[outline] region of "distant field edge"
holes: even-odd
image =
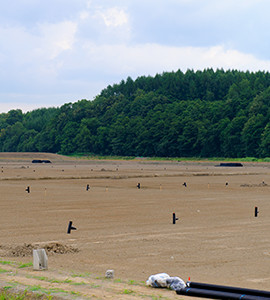
[[[160,157],[154,157],[132,156],[109,156],[111,155],[106,156],[87,154],[80,153],[76,153],[76,154],[65,155],[72,158],[82,159],[97,160],[139,160],[160,161],[195,161],[199,162],[200,161],[223,162],[270,162],[270,157],[261,158],[251,157],[234,158],[214,157]]]
[[[15,160],[15,161],[22,160],[24,161],[29,160],[42,160],[61,161],[86,160],[121,160],[136,161],[140,160],[147,161],[161,161],[194,162],[208,162],[206,161],[215,162],[270,162],[270,157],[261,158],[251,157],[234,158],[214,157],[154,157],[132,156],[117,156],[109,155],[105,156],[83,153],[79,153],[64,155],[56,153],[36,152],[0,152],[0,161]]]
[[[53,153],[37,152],[0,152],[0,161],[9,161],[7,160],[14,161],[24,161],[41,160],[60,161],[71,160],[71,158],[67,156],[62,155]]]

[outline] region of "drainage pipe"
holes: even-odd
[[[187,282],[187,286],[191,288],[204,289],[209,290],[222,291],[226,292],[242,294],[249,295],[255,295],[261,297],[265,297],[270,299],[270,293],[269,291],[265,291],[253,289],[251,289],[236,287],[229,286],[217,285],[203,283],[193,282]]]
[[[192,288],[186,287],[187,288],[180,289],[175,292],[179,295],[190,296],[203,298],[214,299],[235,300],[269,300],[269,298],[267,297],[262,297],[253,295],[249,295],[238,293],[227,292],[223,291],[209,290],[196,288]]]

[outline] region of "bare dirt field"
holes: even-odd
[[[57,155],[29,153],[28,154],[0,153],[0,280],[3,286],[15,286],[68,297],[98,299],[195,299],[178,295],[173,291],[166,289],[156,289],[145,286],[145,282],[150,275],[162,272],[188,280],[216,284],[229,285],[266,290],[270,289],[270,163],[243,163],[244,167],[218,167],[219,163],[209,162],[159,162],[140,159],[129,161],[122,161],[72,159]],[[48,254],[48,271],[32,271],[32,248],[45,248]],[[52,164],[33,164],[31,159],[50,159]],[[105,279],[105,271],[112,268],[115,273],[114,279]],[[67,235],[67,228],[70,220],[77,229]],[[176,224],[172,224],[172,213],[178,217]],[[259,210],[258,218],[254,216],[255,205]],[[137,188],[137,183],[141,183],[141,189]],[[31,192],[25,191],[28,186]]]

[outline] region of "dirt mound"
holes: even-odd
[[[14,257],[21,257],[32,256],[33,249],[39,249],[41,248],[46,249],[45,250],[48,255],[57,254],[77,253],[79,251],[78,248],[72,246],[64,245],[60,243],[56,242],[52,242],[50,243],[30,244],[26,244],[14,246],[1,246],[0,244],[0,254],[1,256]]]
[[[48,244],[47,244],[43,247],[46,251],[47,253],[52,254],[62,254],[71,253],[75,253],[79,252],[78,248],[72,247],[74,246],[69,246],[58,243],[50,243]]]

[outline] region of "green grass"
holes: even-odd
[[[13,300],[21,300],[26,299],[26,291],[22,293],[18,294],[12,294],[5,291],[0,293],[0,300],[8,300],[6,299]]]
[[[67,155],[64,156],[75,158],[83,159],[100,160],[131,160],[135,159],[135,156],[108,156],[96,155],[89,153],[76,153]]]
[[[71,282],[70,284],[76,286],[85,285],[88,283],[82,282]]]
[[[0,268],[0,275],[2,273],[6,273],[10,271]]]
[[[231,161],[252,162],[270,162],[270,157],[261,158],[251,157],[235,158],[213,157],[208,158],[204,157],[146,157],[124,156],[106,156],[96,155],[89,153],[76,153],[74,154],[66,155],[66,156],[80,159],[97,160],[132,160],[140,158],[151,161],[187,161],[185,162],[192,161],[225,161]]]
[[[21,292],[15,292],[10,289],[13,287],[9,286],[7,287],[5,287],[0,290],[0,300],[38,300],[42,299],[51,300],[53,296],[41,294],[35,293],[34,293],[28,290],[25,290]]]
[[[134,294],[136,293],[132,290],[128,289],[124,289],[122,293],[122,294],[126,294],[131,295],[129,294]]]
[[[132,285],[136,285],[145,286],[145,282],[143,281],[139,282],[134,280],[128,280],[127,284]]]
[[[72,291],[67,291],[63,289],[59,288],[44,288],[39,285],[34,285],[32,286],[27,286],[27,290],[31,291],[32,292],[39,292],[43,294],[49,295],[57,293],[58,294],[74,294],[78,295],[79,293]]]
[[[167,297],[159,296],[161,295],[155,296],[157,295],[152,295],[150,296],[152,300],[158,300],[165,299],[169,299]]]
[[[20,282],[14,281],[8,283],[8,285],[0,289],[0,300],[52,300],[52,298],[57,296],[61,297],[66,296],[74,298],[82,296],[81,292],[77,292],[75,287],[73,291],[67,291],[63,285],[63,288],[58,288],[53,286],[45,288],[42,285],[42,283],[34,285],[22,285]],[[51,283],[68,284],[70,289],[72,285],[73,286],[79,286],[87,285],[87,287],[94,289],[101,288],[103,283],[109,279],[103,276],[94,278],[94,276],[87,272],[83,273],[78,273],[72,272],[71,277],[76,278],[88,278],[99,279],[102,283],[100,284],[84,282],[85,281],[77,282],[72,280],[68,278],[63,280],[61,280],[44,276],[38,276],[29,274],[25,275],[27,278],[31,278],[42,281]],[[116,293],[120,294],[131,295],[138,295],[136,291],[132,289],[132,286],[138,285],[143,286],[145,285],[144,281],[126,280],[118,279],[114,279],[112,282],[128,285],[124,290],[124,288]],[[33,266],[32,262],[28,263],[14,262],[1,260],[0,265],[9,265],[17,268],[16,272],[18,272],[18,269],[25,268]],[[147,295],[140,295],[140,297],[150,299],[156,300],[161,299],[168,299],[161,296]],[[0,273],[9,273],[14,276],[14,272],[10,273],[11,271],[0,268]],[[18,292],[17,287],[24,286],[25,290],[24,292]],[[57,294],[53,296],[53,294]]]
[[[97,284],[91,283],[93,284],[87,284],[92,288],[99,288],[102,286]]]
[[[32,267],[33,265],[33,263],[32,262],[26,263],[16,262],[8,261],[0,260],[0,265],[8,265],[15,266],[19,268],[21,268]]]
[[[3,265],[14,265],[14,263],[9,261],[4,261],[0,260],[0,264]]]
[[[33,265],[33,263],[31,262],[27,263],[20,263],[18,267],[21,268],[32,267]]]
[[[38,279],[36,280],[44,281],[52,283],[63,283],[76,285],[76,282],[74,282],[71,280],[70,279],[60,280],[52,278],[44,277],[46,276],[40,276],[28,275],[25,277],[31,278]],[[80,284],[83,285],[83,283]]]
[[[13,288],[11,287],[13,286],[4,286],[3,288],[5,291]]]
[[[91,274],[87,272],[83,273],[79,273],[81,274],[75,273],[71,274],[71,277],[81,277],[82,278],[89,277]]]
[[[117,283],[122,283],[124,281],[120,279],[114,279],[114,282]]]

